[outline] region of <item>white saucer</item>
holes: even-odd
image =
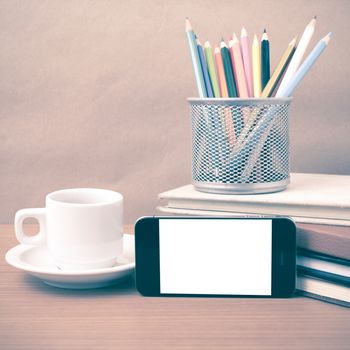
[[[115,266],[107,268],[88,270],[60,270],[54,263],[45,246],[33,246],[20,244],[8,251],[5,257],[6,261],[11,265],[28,273],[40,279],[47,284],[53,286],[61,288],[82,289],[97,288],[117,283],[133,273],[135,266],[134,241],[134,236],[129,234],[124,234],[124,253],[119,257]]]

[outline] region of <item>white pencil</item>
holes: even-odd
[[[327,47],[331,37],[332,32],[327,35],[321,39],[308,56],[302,64],[289,83],[285,89],[281,90],[281,92],[276,94],[276,97],[289,97],[301,81],[311,68],[318,58]]]
[[[285,74],[281,83],[277,91],[276,95],[283,91],[289,83],[298,69],[309,44],[313,35],[315,29],[316,19],[316,15],[306,27],[299,42],[295,52]]]

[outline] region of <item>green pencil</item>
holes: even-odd
[[[266,29],[264,29],[261,42],[261,78],[262,90],[264,89],[268,82],[270,78],[270,49],[268,37],[266,31]]]
[[[227,86],[228,92],[229,97],[237,97],[237,92],[236,88],[232,69],[232,65],[229,51],[227,46],[226,43],[222,40],[220,45],[223,64],[224,65],[224,69]]]
[[[213,51],[209,41],[205,41],[204,48],[206,60],[209,72],[209,74],[215,98],[220,98],[220,93],[218,81],[215,64],[214,61]]]

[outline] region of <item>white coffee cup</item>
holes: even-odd
[[[123,196],[119,193],[108,190],[88,188],[79,188],[60,190],[46,195],[46,208],[40,208],[22,209],[17,212],[15,218],[15,232],[19,243],[34,245],[46,244],[49,251],[57,266],[62,269],[89,269],[109,267],[114,265],[118,256],[122,254],[123,246],[122,241],[123,235],[122,231],[123,221]],[[40,225],[39,233],[34,236],[28,236],[23,231],[23,221],[27,218],[36,218]]]

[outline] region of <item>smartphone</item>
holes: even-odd
[[[144,296],[216,296],[285,297],[291,296],[295,290],[296,274],[296,228],[294,222],[288,218],[245,218],[193,217],[142,217],[135,223],[136,283],[137,290]]]

